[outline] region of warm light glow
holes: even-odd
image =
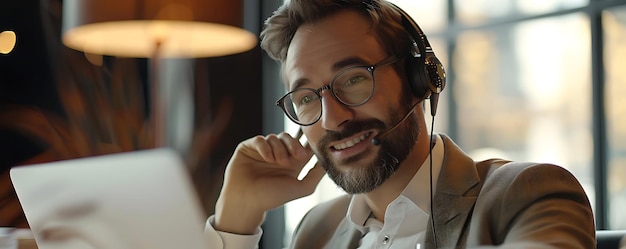
[[[4,32],[0,32],[0,53],[3,54],[7,54],[11,52],[14,48],[16,44],[16,36],[15,32],[11,31],[2,31]]]
[[[220,56],[247,51],[258,44],[256,36],[250,32],[237,27],[215,23],[182,21],[147,21],[122,21],[87,24],[67,31],[63,36],[63,41],[66,46],[87,53],[126,57],[142,57],[147,58],[152,57],[155,51],[155,43],[161,42],[159,53],[161,57],[187,58]]]

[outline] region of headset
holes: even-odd
[[[402,21],[402,25],[406,31],[410,34],[412,41],[410,54],[406,61],[406,70],[408,82],[413,95],[419,98],[426,98],[429,93],[431,114],[434,118],[436,114],[439,95],[446,85],[446,77],[444,68],[440,60],[436,57],[432,48],[426,36],[416,22],[403,10],[393,3],[387,2],[392,6],[401,14]]]
[[[438,248],[437,236],[434,216],[433,199],[433,180],[432,169],[433,165],[432,158],[432,150],[434,146],[434,137],[433,133],[435,116],[436,114],[439,95],[445,87],[446,83],[446,77],[444,68],[440,60],[436,57],[432,48],[426,36],[416,22],[403,10],[393,3],[387,2],[392,6],[401,14],[402,27],[410,34],[412,41],[410,55],[406,61],[406,70],[408,83],[413,94],[417,97],[421,99],[429,97],[430,101],[430,110],[432,118],[430,137],[429,167],[430,183],[430,196],[431,222],[433,239],[435,248]]]

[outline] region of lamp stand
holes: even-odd
[[[165,127],[166,125],[166,120],[164,120],[165,114],[165,105],[163,102],[164,97],[161,91],[161,83],[159,74],[160,74],[159,70],[161,65],[161,55],[162,41],[158,39],[155,42],[153,53],[150,59],[149,73],[150,81],[149,79],[150,95],[150,116],[151,132],[153,136],[153,146],[156,148],[165,146],[167,141],[167,136]]]

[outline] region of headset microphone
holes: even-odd
[[[377,146],[381,144],[381,139],[385,138],[387,136],[393,131],[410,116],[414,113],[414,110],[417,105],[422,102],[417,102],[411,106],[409,110],[405,116],[391,128],[383,132],[378,134],[371,140],[372,144]]]

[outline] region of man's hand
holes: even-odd
[[[241,142],[236,149],[226,168],[224,184],[216,205],[215,228],[220,231],[241,234],[253,234],[262,222],[266,211],[280,206],[289,201],[312,194],[325,172],[317,163],[301,181],[297,179],[300,172],[314,154],[308,144],[304,147],[297,140],[285,132],[277,135],[257,136]]]

